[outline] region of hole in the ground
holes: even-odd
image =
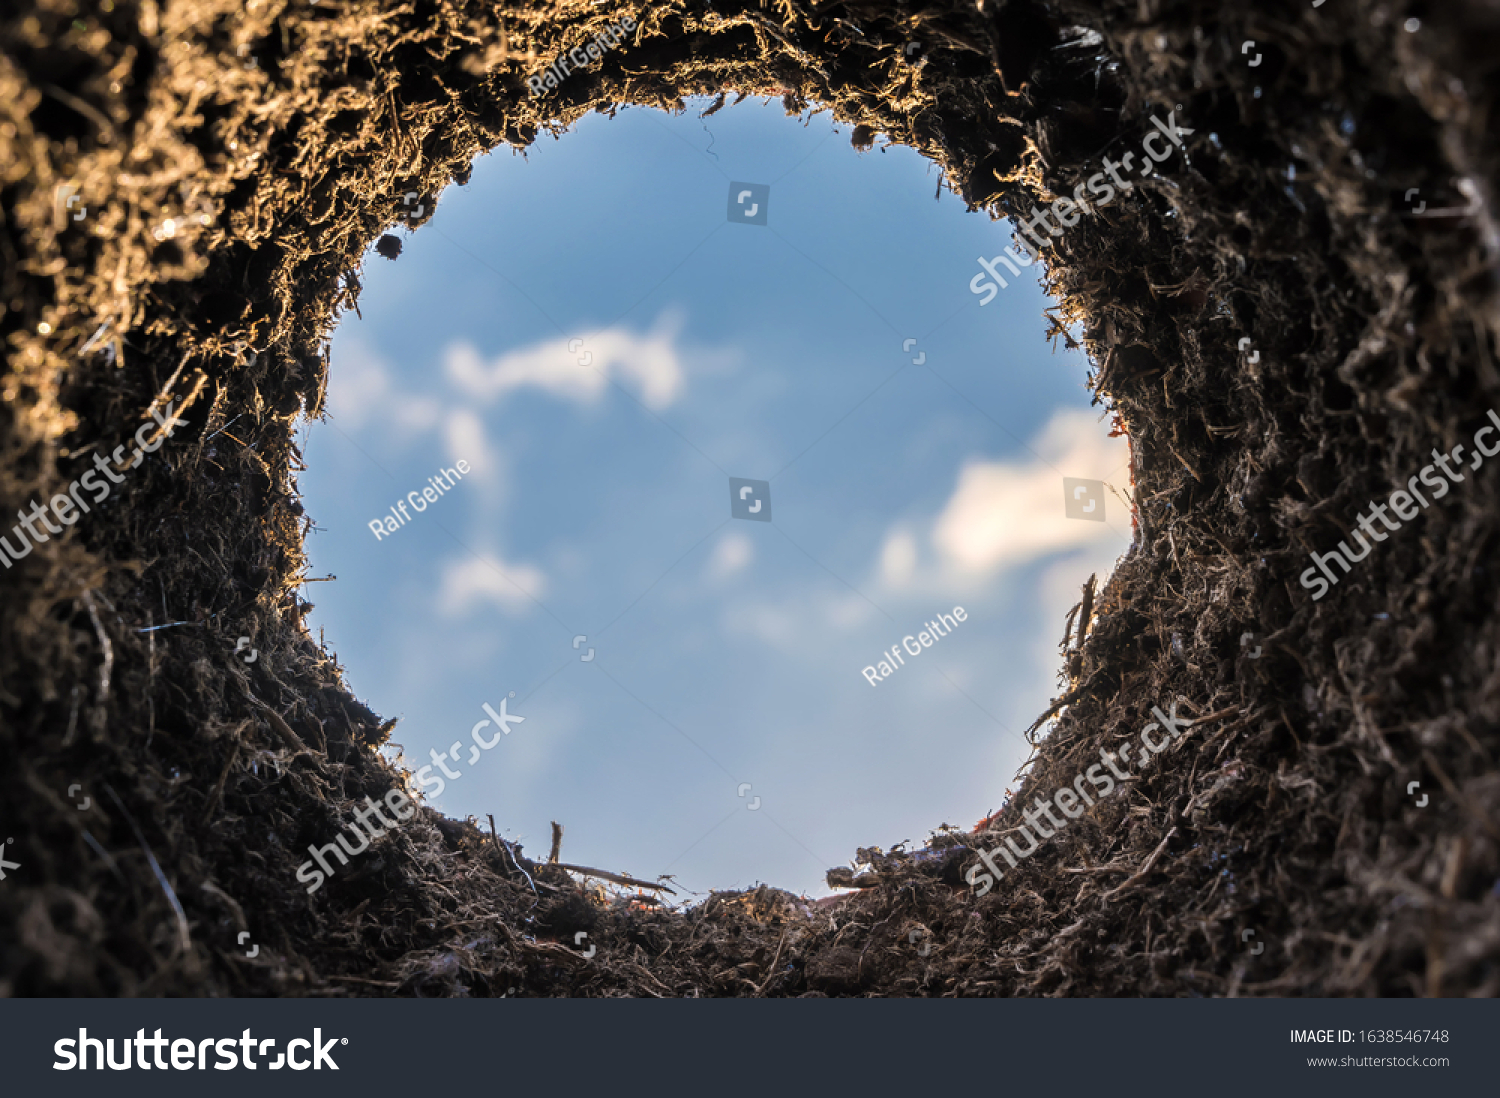
[[[317,527],[307,540],[311,565],[313,616],[359,697],[401,722],[392,735],[427,802],[452,817],[493,815],[504,836],[545,858],[553,820],[566,828],[561,861],[680,882],[679,897],[762,882],[822,894],[825,872],[863,845],[918,842],[943,821],[967,827],[996,807],[1029,748],[1021,734],[1055,693],[1064,616],[1090,572],[1106,573],[1130,541],[1128,448],[1090,404],[1083,353],[1047,345],[1035,267],[989,295],[979,261],[1011,244],[1011,227],[968,212],[922,156],[900,145],[855,151],[849,127],[752,101],[700,118],[705,100],[679,116],[639,108],[585,118],[560,140],[478,161],[467,187],[401,198],[417,228],[393,263],[368,253],[360,299],[334,337],[328,423],[311,427],[301,488]],[[500,711],[526,718],[501,732]]]

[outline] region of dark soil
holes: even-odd
[[[506,5],[473,1],[27,0],[0,14],[0,327],[5,349],[0,437],[0,515],[50,499],[170,399],[187,421],[92,514],[0,574],[0,834],[14,868],[0,884],[0,992],[16,995],[1493,995],[1500,992],[1500,662],[1497,473],[1481,468],[1314,603],[1296,577],[1349,532],[1356,514],[1473,433],[1500,401],[1495,119],[1500,8],[1480,1],[1217,4],[1168,0],[825,2]],[[360,803],[403,783],[377,753],[392,726],[346,692],[337,665],[306,631],[295,423],[322,410],[329,333],[358,296],[357,270],[415,190],[428,208],[482,151],[562,131],[586,112],[719,93],[781,96],[790,111],[827,106],[862,145],[880,133],[929,155],[968,202],[1001,217],[1073,189],[1173,112],[1194,132],[1150,180],[1057,239],[1046,255],[1058,329],[1081,321],[1097,393],[1132,439],[1138,544],[1067,630],[1062,697],[1023,781],[994,775],[1020,792],[979,834],[949,829],[916,854],[864,852],[858,892],[816,905],[767,887],[675,910],[601,893],[467,825],[422,812],[310,897],[294,876],[309,843],[329,843]],[[977,900],[962,876],[1035,797],[1049,794],[1172,703],[1209,721]],[[529,96],[523,78],[626,14],[640,23],[632,38],[543,98]],[[599,947],[590,961],[573,946],[578,930]]]

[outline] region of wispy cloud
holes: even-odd
[[[1129,482],[1129,449],[1125,438],[1108,438],[1108,428],[1091,411],[1058,411],[1030,443],[1037,457],[1021,461],[970,460],[960,471],[954,491],[930,525],[925,576],[919,537],[909,519],[896,524],[886,533],[879,560],[879,576],[886,589],[901,590],[940,578],[975,581],[1059,552],[1091,547],[1126,548],[1131,519],[1122,498],[1109,493],[1106,503],[1107,524],[1065,517],[1063,476],[1103,480],[1123,493]]]
[[[617,327],[536,343],[485,361],[471,343],[455,342],[443,351],[446,384],[410,393],[397,386],[394,372],[379,354],[355,334],[340,342],[333,367],[341,382],[330,390],[329,410],[336,424],[347,430],[395,428],[407,436],[439,432],[451,460],[465,459],[483,476],[498,467],[499,451],[487,438],[483,407],[528,386],[580,404],[596,403],[612,379],[623,382],[649,408],[657,412],[675,403],[685,391],[684,353],[678,344],[684,317],[669,310],[644,334]],[[710,352],[704,359],[715,363],[724,355]]]
[[[538,569],[528,564],[509,564],[492,554],[483,557],[451,562],[443,567],[440,590],[437,601],[439,612],[448,617],[461,617],[477,608],[481,602],[490,602],[511,615],[521,612],[546,596],[547,587],[546,576]]]
[[[727,534],[720,538],[714,548],[712,556],[708,564],[708,576],[715,580],[725,579],[741,571],[754,560],[754,545],[746,535],[736,531]]]
[[[395,409],[395,391],[390,374],[383,361],[357,334],[340,341],[333,368],[338,383],[329,385],[328,410],[335,422],[344,427],[356,430],[377,418],[388,418]]]
[[[885,539],[880,558],[880,572],[883,583],[890,588],[899,589],[910,583],[917,567],[919,555],[916,539],[912,531],[903,525],[890,531]]]
[[[503,484],[504,469],[500,452],[489,444],[482,419],[469,409],[455,409],[448,412],[443,423],[444,439],[449,459],[455,461],[462,459],[472,466],[478,478]]]
[[[445,371],[450,381],[468,396],[486,403],[529,386],[583,404],[597,401],[612,377],[632,381],[632,388],[647,407],[658,411],[671,405],[683,391],[685,376],[676,340],[683,324],[680,314],[665,313],[650,333],[642,335],[620,328],[563,337],[511,351],[487,363],[469,342],[452,343],[445,351]]]

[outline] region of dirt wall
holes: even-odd
[[[1479,467],[1315,599],[1301,580],[1312,554],[1352,538],[1358,512],[1473,435],[1499,401],[1494,118],[1500,15],[1492,4],[1069,2],[551,4],[280,2],[46,0],[0,15],[0,328],[6,353],[0,416],[0,514],[25,513],[96,469],[111,489],[89,513],[0,572],[0,824],[17,868],[0,886],[0,989],[10,994],[1164,995],[1494,994],[1500,990],[1500,683],[1496,667],[1495,470]],[[365,249],[407,212],[405,192],[435,199],[485,150],[560,132],[586,112],[723,92],[829,107],[862,144],[880,133],[929,155],[975,208],[1027,218],[1160,130],[1153,118],[1191,130],[1154,172],[1044,249],[1058,326],[1081,321],[1095,389],[1132,439],[1138,544],[1066,626],[1063,689],[1017,797],[980,832],[945,831],[921,857],[866,852],[863,888],[841,903],[809,905],[771,888],[718,896],[685,912],[591,897],[563,871],[426,810],[309,897],[295,867],[400,779],[375,752],[391,725],[348,694],[333,661],[306,632],[295,423],[322,410],[332,326],[357,300]],[[1201,722],[1150,766],[975,898],[963,875],[1026,820],[1022,813],[1173,705]],[[627,40],[544,96],[531,96],[524,79],[625,15],[637,24]],[[586,929],[600,952],[585,962],[570,945]],[[135,439],[159,445],[129,468]]]

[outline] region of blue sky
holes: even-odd
[[[411,233],[397,262],[367,256],[360,307],[334,334],[328,420],[307,425],[301,491],[318,528],[307,539],[313,583],[311,623],[343,663],[351,689],[381,714],[401,718],[392,738],[413,772],[461,741],[435,808],[457,817],[493,813],[504,836],[545,857],[553,819],[566,827],[563,860],[651,879],[665,873],[694,893],[766,883],[823,896],[825,872],[862,846],[917,841],[942,822],[969,826],[998,805],[1028,749],[1020,733],[1055,695],[1063,617],[1090,571],[1107,572],[1130,544],[1130,514],[1119,496],[1107,495],[1103,524],[1064,517],[1064,475],[1128,488],[1128,451],[1089,402],[1084,356],[1044,341],[1046,298],[1026,275],[982,308],[968,283],[1011,233],[938,186],[939,169],[904,147],[857,152],[826,114],[788,118],[777,101],[748,100],[706,119],[634,108],[586,118],[559,139],[479,158],[468,186],[447,188],[430,223]],[[461,459],[471,471],[400,529],[377,539],[369,523]],[[967,619],[873,686],[861,670],[955,605]],[[771,523],[731,518],[729,477],[770,481]],[[769,185],[764,226],[729,220],[735,184]],[[523,723],[473,728],[503,701]]]

